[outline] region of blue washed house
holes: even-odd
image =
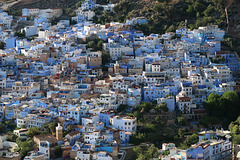
[[[216,134],[214,131],[203,131],[199,133],[199,142],[203,141],[204,140],[209,140],[215,138],[217,139],[217,135]]]
[[[195,160],[200,159],[198,160],[203,159],[204,152],[202,151],[204,151],[202,147],[203,146],[201,146],[197,144],[193,146],[188,149],[187,150],[187,159],[190,160]]]
[[[104,123],[106,125],[104,126],[109,126],[110,124],[110,118],[115,115],[115,113],[112,109],[112,111],[108,111],[104,110],[106,111],[101,111],[100,114],[99,118],[100,116],[100,120],[99,121]]]
[[[14,37],[6,39],[6,49],[9,49],[17,47],[16,46],[16,39],[17,38]]]

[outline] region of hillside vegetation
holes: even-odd
[[[224,28],[226,27],[225,6],[224,0],[181,0],[177,1],[161,0],[156,1],[150,0],[121,0],[118,5],[114,8],[115,14],[114,16],[116,20],[122,22],[130,18],[138,16],[144,16],[149,20],[149,24],[143,24],[136,27],[138,29],[143,30],[146,34],[153,33],[163,33],[166,31],[173,31],[178,28],[185,26],[185,20],[187,20],[187,25],[192,29],[196,28],[200,26],[211,24],[216,24],[220,26],[218,27]]]

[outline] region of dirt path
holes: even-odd
[[[18,1],[9,2],[11,3],[3,2],[2,1],[3,4],[0,8],[4,9],[2,10],[7,10],[12,6],[22,0],[16,0]]]

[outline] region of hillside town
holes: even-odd
[[[93,0],[84,0],[76,11],[76,15],[69,20],[55,21],[63,15],[63,9],[59,8],[42,9],[38,8],[22,8],[22,16],[17,18],[2,10],[0,12],[0,121],[0,159],[47,160],[57,158],[83,160],[119,160],[129,159],[128,154],[123,148],[133,147],[132,138],[139,130],[142,125],[137,116],[133,114],[138,105],[154,103],[161,108],[160,111],[150,108],[147,114],[142,115],[145,120],[157,119],[165,121],[169,124],[174,125],[179,117],[192,124],[199,121],[203,117],[207,115],[203,104],[211,93],[221,96],[228,91],[240,92],[239,70],[239,57],[237,53],[222,49],[221,44],[227,33],[216,25],[203,26],[193,30],[186,27],[177,29],[176,32],[168,32],[161,35],[153,33],[145,36],[142,31],[134,29],[134,25],[149,23],[145,17],[136,17],[129,19],[124,23],[113,22],[103,25],[94,23],[93,18],[97,16],[94,11],[95,8],[113,11],[115,4],[102,5]],[[178,148],[174,141],[170,143],[162,143],[155,159],[167,160],[220,159],[226,157],[233,157],[240,160],[240,151],[237,144],[233,144],[231,131],[216,127],[210,130],[202,129],[197,131],[197,142],[184,149]],[[28,23],[33,25],[25,26],[18,31],[16,29],[20,23]],[[142,108],[140,113],[146,112],[146,108]]]

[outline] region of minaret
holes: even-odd
[[[115,74],[119,73],[119,65],[117,60],[116,63],[114,65],[114,72]]]
[[[62,141],[63,137],[63,129],[61,125],[60,124],[59,122],[58,125],[56,128],[56,138],[58,141]]]

